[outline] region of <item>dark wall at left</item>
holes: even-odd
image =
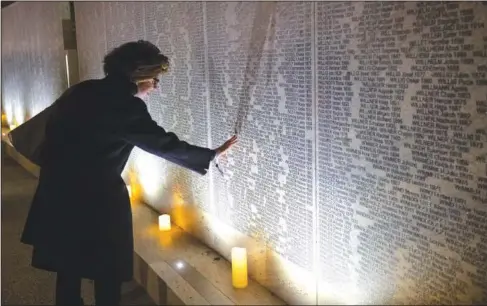
[[[1,1],[1,8],[7,7],[8,6],[14,3],[16,1]]]

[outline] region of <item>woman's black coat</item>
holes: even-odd
[[[123,281],[131,280],[133,271],[133,241],[131,207],[127,189],[120,175],[134,146],[204,175],[215,155],[215,150],[194,146],[178,139],[175,134],[167,132],[153,121],[144,102],[135,96],[136,85],[120,78],[108,77],[104,79],[85,81],[68,89],[55,103],[53,112],[46,126],[46,136],[43,148],[39,183],[30,210],[21,241],[34,246],[32,266],[56,272],[62,271],[90,279],[105,278],[116,278]]]

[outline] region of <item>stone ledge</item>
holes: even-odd
[[[39,177],[39,174],[40,168],[36,165],[32,163],[26,158],[14,149],[10,141],[7,136],[3,135],[9,131],[7,130],[2,129],[2,153],[5,153],[9,155],[25,169],[30,173],[36,177]]]
[[[150,267],[149,271],[158,275],[167,285],[167,299],[169,305],[173,305],[172,300],[172,294],[181,300],[181,304],[188,305],[284,305],[286,304],[255,281],[249,280],[249,286],[245,289],[233,289],[231,282],[231,266],[229,262],[201,242],[173,224],[170,232],[159,232],[157,224],[158,214],[146,205],[135,203],[133,207],[135,246],[135,251],[145,264]],[[154,276],[146,275],[147,283],[146,287],[150,296],[157,301],[161,296],[165,296],[166,292],[158,292],[158,290],[166,290],[157,283],[150,284]],[[146,268],[136,268],[136,280],[143,284],[142,276]],[[200,271],[202,266],[207,272],[204,276]]]
[[[231,266],[229,262],[204,244],[174,224],[170,232],[159,232],[157,224],[158,214],[148,206],[141,203],[132,204],[134,231],[134,279],[145,288],[150,297],[159,305],[286,305],[285,303],[255,281],[249,279],[249,286],[245,289],[233,289],[231,282]],[[15,150],[6,138],[2,137],[2,151],[10,156],[34,176],[39,177],[39,167],[33,164]],[[198,267],[204,267],[205,275],[199,272]]]

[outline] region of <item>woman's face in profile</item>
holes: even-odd
[[[144,98],[148,96],[153,90],[157,88],[157,84],[159,83],[159,79],[157,78],[152,78],[154,79],[139,82],[138,84],[137,82],[138,91],[136,95],[136,96],[140,98]]]

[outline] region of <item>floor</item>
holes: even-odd
[[[20,237],[28,211],[37,183],[37,179],[26,171],[2,151],[1,164],[1,288],[1,305],[54,305],[54,294],[55,274],[32,268],[30,264],[31,256],[31,247],[20,243]],[[134,281],[124,284],[122,295],[122,305],[155,305],[143,288]],[[83,298],[86,305],[93,305],[93,287],[91,281],[83,280]]]

